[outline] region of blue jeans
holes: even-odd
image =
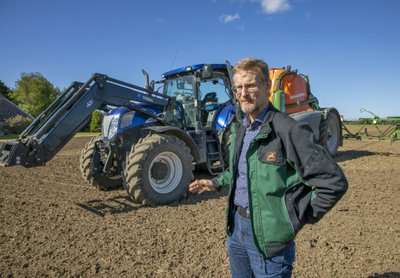
[[[232,277],[236,278],[263,277],[273,278],[284,277],[291,277],[292,269],[292,265],[295,259],[295,246],[294,242],[280,255],[270,258],[264,259],[263,257],[259,252],[255,244],[251,224],[251,220],[243,217],[236,212],[235,214],[234,231],[232,235],[227,237],[226,244],[229,257],[231,272]]]

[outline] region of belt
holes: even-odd
[[[250,210],[237,205],[235,206],[236,208],[236,212],[237,210],[238,214],[245,218],[246,218],[250,219],[251,215],[250,217]]]

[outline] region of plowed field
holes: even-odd
[[[130,202],[124,189],[105,192],[89,187],[82,178],[78,168],[79,151],[90,138],[75,138],[58,153],[58,155],[44,167],[26,169],[21,167],[0,168],[0,277],[230,277],[229,266],[224,244],[225,238],[224,231],[226,192],[210,193],[199,196],[190,195],[179,203],[156,207],[144,207]],[[305,227],[297,237],[297,258],[293,277],[400,277],[400,142],[391,144],[387,141],[346,141],[336,158],[349,179],[350,189],[338,205],[317,224]]]

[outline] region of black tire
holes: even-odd
[[[125,187],[129,195],[134,202],[146,205],[155,205],[168,204],[179,200],[186,195],[189,183],[193,178],[193,171],[194,167],[192,163],[193,157],[189,149],[184,142],[176,137],[162,134],[152,134],[140,140],[137,144],[133,146],[127,158],[126,165],[124,172],[125,183]]]
[[[80,170],[83,177],[90,185],[104,191],[114,189],[120,187],[122,184],[122,175],[117,175],[112,177],[102,176],[93,176],[90,172],[93,155],[95,151],[95,143],[101,140],[101,136],[96,136],[91,139],[85,146],[82,150],[80,156],[79,163],[80,161]]]
[[[329,152],[331,156],[335,156],[337,153],[340,143],[340,123],[339,118],[337,114],[333,112],[328,112],[326,119],[322,120],[320,126],[320,136],[319,141],[324,148]]]

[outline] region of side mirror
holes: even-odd
[[[217,93],[215,92],[210,92],[206,94],[203,100],[204,102],[204,103],[217,101],[218,100],[217,95]]]
[[[213,72],[212,67],[210,64],[205,64],[203,67],[202,73],[202,77],[203,79],[208,78],[210,78],[211,77]]]

